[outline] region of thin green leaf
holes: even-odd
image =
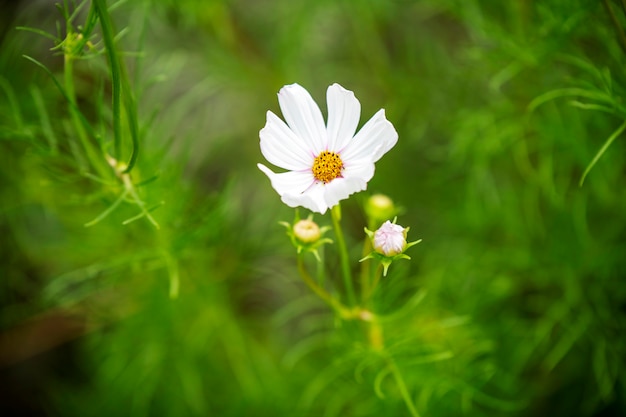
[[[379,372],[376,377],[374,383],[374,389],[376,394],[379,398],[384,399],[385,395],[382,391],[381,387],[384,380],[384,379],[392,373],[392,369],[388,366],[380,371]]]
[[[47,32],[40,29],[28,27],[20,26],[19,26],[15,29],[34,33],[52,40],[56,42],[60,41],[59,40],[58,38],[51,34]]]
[[[105,218],[116,209],[119,204],[124,200],[128,193],[128,190],[124,190],[111,206],[110,206],[103,212],[91,221],[84,224],[85,227],[90,227],[98,223]]]
[[[354,376],[356,381],[360,383],[363,382],[363,373],[368,367],[377,362],[380,362],[381,359],[379,355],[369,355],[364,358],[354,369]]]
[[[595,78],[595,80],[606,87],[607,92],[612,92],[612,84],[611,79],[610,72],[601,70],[596,67],[590,62],[579,57],[571,55],[560,55],[559,59],[567,63],[575,66],[584,71],[585,71]]]
[[[128,0],[120,0],[114,3],[109,6],[109,11],[113,11],[128,2]]]
[[[140,219],[145,216],[158,230],[160,227],[156,221],[149,213],[155,210],[159,207],[163,205],[164,203],[162,200],[161,202],[147,209],[145,209],[140,205],[142,209],[141,213],[133,217],[126,220],[121,224],[126,225]]]
[[[37,87],[33,86],[31,88],[31,94],[33,98],[37,112],[38,112],[42,130],[43,133],[48,142],[48,145],[53,155],[57,154],[58,148],[58,141],[50,122],[50,119],[40,90]]]
[[[426,355],[407,361],[402,362],[403,366],[407,367],[410,366],[426,364],[431,363],[442,361],[450,359],[454,357],[454,354],[451,350],[442,352]]]
[[[88,172],[83,172],[82,175],[87,178],[102,184],[112,186],[112,185],[116,185],[116,183],[112,181],[108,181]]]
[[[596,154],[583,173],[579,182],[579,186],[582,186],[586,177],[591,170],[613,142],[626,128],[626,119],[614,133],[606,140],[604,144],[599,150]]]
[[[348,354],[347,357],[340,358],[340,359],[331,363],[325,368],[318,372],[314,380],[309,383],[306,390],[303,394],[301,400],[302,405],[309,408],[314,402],[317,397],[321,394],[324,389],[328,389],[332,382],[339,378],[343,374],[347,371],[347,369],[351,362],[351,358]]]
[[[580,320],[575,322],[560,339],[552,349],[545,360],[545,365],[548,370],[553,370],[558,364],[573,347],[581,336],[585,333],[589,326],[590,318],[586,315]]]
[[[328,345],[329,333],[319,332],[318,333],[308,337],[292,345],[284,357],[282,363],[287,369],[291,369],[301,360],[313,352],[322,350]]]
[[[604,93],[578,88],[563,88],[549,91],[537,97],[531,101],[527,108],[531,112],[541,105],[547,102],[558,98],[576,96],[582,97],[610,104],[615,104],[613,98]]]
[[[589,110],[600,111],[605,112],[609,114],[615,114],[615,110],[614,108],[592,103],[585,103],[575,100],[573,100],[568,103],[574,107],[576,107],[585,110]]]
[[[11,108],[15,119],[16,124],[19,130],[23,128],[23,120],[20,107],[14,93],[13,89],[9,83],[6,79],[0,76],[0,86],[4,91]]]
[[[50,77],[58,89],[70,105],[76,112],[79,117],[82,124],[91,136],[95,138],[99,138],[85,117],[77,106],[73,102],[67,94],[64,88],[54,76],[50,70],[43,64],[34,58],[27,55],[21,55],[26,59],[32,62],[36,65],[43,69]]]
[[[419,290],[400,308],[396,311],[390,314],[379,317],[379,322],[387,322],[399,319],[412,312],[422,301],[426,297],[427,291],[425,290]]]
[[[82,10],[86,3],[87,2],[82,2],[77,5],[78,6],[75,5],[74,9],[70,16],[69,17],[68,22],[72,22],[79,14],[81,10]]]
[[[145,180],[139,182],[135,184],[135,188],[136,187],[144,186],[155,181],[159,178],[160,174],[158,173]]]

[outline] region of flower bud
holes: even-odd
[[[378,259],[383,267],[383,276],[387,276],[387,271],[392,262],[401,259],[412,259],[404,253],[407,249],[421,242],[421,239],[408,243],[406,239],[409,229],[395,224],[396,219],[394,218],[393,223],[387,220],[382,225],[375,233],[365,227],[365,232],[372,241],[373,251],[359,261],[361,262],[370,259]]]
[[[377,253],[390,257],[400,254],[405,250],[407,245],[406,238],[406,232],[404,228],[387,220],[374,234],[373,241],[373,246]]]
[[[309,244],[318,241],[320,238],[322,233],[319,227],[316,223],[309,219],[305,219],[297,222],[293,227],[293,233],[296,239],[303,243]]]
[[[369,219],[378,225],[385,220],[392,218],[397,214],[397,210],[392,200],[388,196],[381,194],[373,194],[367,201],[365,205],[365,211]]]

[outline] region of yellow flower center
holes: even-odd
[[[312,170],[315,178],[324,183],[328,183],[341,175],[341,172],[343,168],[343,163],[339,155],[333,152],[327,151],[323,151],[315,158]]]

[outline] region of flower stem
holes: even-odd
[[[372,296],[374,293],[378,284],[379,284],[381,276],[382,276],[383,266],[384,265],[380,264],[376,268],[374,276],[368,296],[368,298]]]
[[[361,302],[365,304],[367,301],[372,291],[370,287],[371,273],[370,262],[361,262],[360,282],[361,286]],[[373,250],[372,245],[369,237],[367,235],[364,242],[362,254],[361,258],[363,259]]]
[[[373,319],[369,320],[368,323],[369,324],[367,336],[371,347],[375,350],[381,352],[384,350],[384,338],[383,329],[381,325],[376,316],[374,316]]]
[[[74,58],[69,51],[66,51],[64,57],[64,81],[65,93],[69,102],[69,111],[71,115],[71,119],[74,126],[81,145],[84,150],[90,165],[104,178],[108,177],[108,173],[104,170],[101,160],[89,140],[86,132],[80,119],[79,111],[77,105],[76,95],[74,85],[74,71],[73,66]],[[68,37],[75,36],[68,27]],[[86,167],[81,166],[82,171],[86,171]]]
[[[349,305],[353,307],[356,303],[356,300],[353,286],[348,253],[343,233],[340,225],[341,213],[341,209],[339,203],[331,209],[331,216],[339,250],[342,273],[343,277]]]
[[[140,209],[142,213],[156,229],[160,228],[159,224],[156,221],[150,214],[149,211],[146,207],[145,203],[139,196],[131,179],[130,174],[122,173],[121,176],[123,182],[126,189],[136,204]]]
[[[352,315],[348,308],[344,306],[323,288],[318,285],[312,278],[306,269],[303,261],[303,257],[300,253],[297,258],[297,264],[298,270],[303,280],[309,287],[317,295],[338,313],[342,317],[348,317]]]
[[[119,160],[121,160],[121,93],[121,86],[119,70],[120,64],[115,49],[112,25],[106,6],[106,2],[102,0],[96,0],[94,3],[96,11],[99,17],[111,71],[112,83],[112,100],[113,122],[114,144],[115,157]]]
[[[110,68],[111,75],[114,146],[115,156],[118,160],[122,160],[122,142],[123,138],[122,125],[122,109],[124,109],[128,126],[128,131],[132,146],[131,154],[124,172],[129,174],[136,162],[139,148],[136,103],[133,96],[125,65],[116,49],[115,35],[112,20],[106,5],[106,0],[94,0],[95,10],[99,18],[102,31],[102,36],[107,54]]]

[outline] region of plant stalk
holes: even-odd
[[[312,278],[306,269],[303,259],[303,257],[300,253],[297,258],[297,265],[300,275],[309,288],[333,309],[343,318],[351,317],[353,315],[349,309],[343,305],[323,288],[318,285]]]
[[[348,252],[340,223],[341,217],[341,209],[339,204],[331,208],[331,216],[339,250],[340,259],[342,274],[344,280],[344,284],[347,295],[349,307],[356,305],[356,300],[352,280],[350,264]]]

